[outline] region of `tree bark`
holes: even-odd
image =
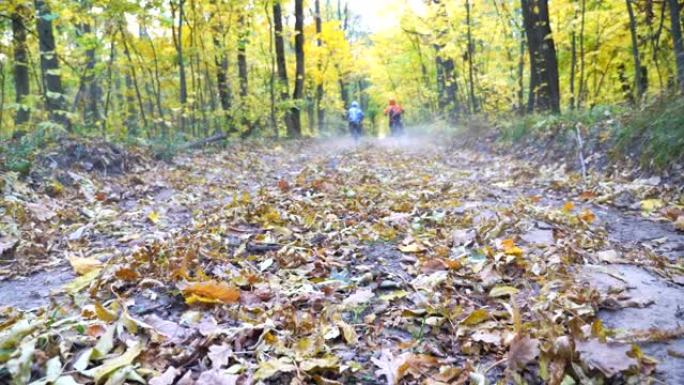
[[[101,122],[101,114],[99,108],[99,104],[102,94],[101,89],[94,73],[97,60],[95,49],[96,48],[92,47],[85,50],[86,62],[86,68],[83,76],[84,104],[84,122],[90,126],[98,126]],[[85,35],[92,33],[91,25],[84,23],[80,27],[81,33]]]
[[[469,97],[471,104],[471,109],[473,113],[477,113],[479,111],[479,107],[475,95],[473,60],[474,56],[474,45],[472,40],[471,21],[471,7],[470,0],[466,0],[466,17],[467,21],[468,59],[469,85]]]
[[[530,85],[528,105],[528,111],[550,111],[556,113],[560,113],[560,92],[558,66],[555,46],[549,21],[548,0],[521,0],[524,27],[526,32],[530,61]]]
[[[576,99],[575,92],[575,82],[577,63],[577,33],[575,25],[576,20],[578,15],[578,11],[576,1],[574,3],[575,7],[575,11],[574,16],[572,20],[571,43],[571,57],[570,78],[569,82],[570,88],[570,101],[569,105],[571,110],[575,110],[575,103]]]
[[[281,102],[285,102],[290,99],[289,90],[289,85],[285,52],[285,48],[283,33],[282,9],[280,0],[275,0],[273,6],[274,34],[277,73],[278,75],[278,88],[280,91],[280,96]],[[287,131],[288,134],[294,131],[290,110],[288,110],[284,117]]]
[[[301,104],[303,97],[305,73],[305,59],[304,46],[305,42],[304,33],[304,23],[303,0],[295,0],[295,35],[296,73],[295,86],[293,96],[293,101],[298,104],[291,108],[292,130],[288,133],[290,137],[301,137]]]
[[[25,23],[27,19],[28,9],[21,4],[16,7],[15,12],[11,15],[14,50],[14,77],[15,101],[18,106],[15,117],[15,126],[19,126],[30,120],[30,110],[24,99],[30,92],[30,84],[28,64],[28,50],[26,40],[27,35]]]
[[[682,39],[682,33],[680,17],[681,9],[678,0],[669,0],[671,27],[671,31],[676,62],[677,74],[677,79],[680,91],[684,93],[684,43]]]
[[[323,79],[317,85],[315,99],[316,103],[317,123],[318,132],[320,133],[324,130],[325,116],[325,110],[322,105],[323,101],[324,93]],[[322,29],[322,21],[320,4],[320,0],[315,0],[314,7],[315,5],[315,23],[317,38],[316,43],[318,48],[322,47],[322,41],[321,37]],[[320,54],[317,65],[319,73],[322,71],[322,63],[321,63]]]
[[[68,131],[72,131],[72,124],[67,114],[66,98],[62,85],[58,58],[56,51],[56,45],[53,30],[51,15],[51,11],[45,0],[35,0],[35,6],[37,13],[37,29],[39,41],[41,64],[42,80],[44,85],[46,105],[49,115],[50,120],[62,126]]]
[[[636,92],[636,100],[639,101],[646,91],[646,85],[643,78],[643,70],[642,68],[639,50],[637,32],[637,24],[635,15],[632,6],[632,0],[625,0],[629,17],[629,25],[632,47],[632,52],[634,64],[634,73],[635,75],[634,80]]]
[[[432,0],[431,4],[437,7],[435,14],[437,29],[435,32],[435,41],[432,45],[436,52],[435,61],[437,72],[437,82],[439,99],[438,104],[441,111],[446,114],[449,119],[454,120],[456,119],[460,111],[457,94],[458,94],[457,78],[453,59],[444,55],[443,50],[448,38],[448,16],[445,5],[441,0]]]
[[[238,18],[238,24],[239,28],[238,35],[237,60],[238,64],[238,69],[240,84],[240,97],[244,99],[248,96],[249,86],[246,48],[248,43],[248,36],[249,32],[245,25],[245,19],[242,13]]]

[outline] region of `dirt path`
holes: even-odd
[[[53,244],[68,245],[60,251],[107,261],[102,278],[119,296],[131,298],[133,315],[158,317],[192,331],[196,326],[184,322],[188,310],[179,298],[173,276],[184,275],[191,281],[200,275],[231,282],[241,288],[245,316],[253,326],[270,319],[269,334],[282,343],[263,348],[264,324],[242,338],[258,351],[236,360],[250,376],[267,361],[262,355],[294,358],[296,362],[334,357],[335,363],[316,361],[321,371],[346,365],[345,375],[361,383],[373,383],[378,376],[419,376],[436,368],[468,368],[469,376],[482,375],[494,380],[511,371],[529,367],[521,375],[533,383],[537,354],[552,358],[554,339],[567,333],[575,338],[608,338],[615,343],[635,342],[660,362],[656,376],[666,383],[684,383],[682,326],[684,298],[683,278],[671,265],[680,264],[684,251],[684,235],[669,224],[644,217],[640,211],[599,202],[602,195],[622,191],[620,186],[598,182],[581,189],[576,177],[554,169],[536,168],[522,162],[454,148],[429,138],[413,138],[400,141],[371,141],[359,145],[346,141],[275,145],[236,146],[225,151],[180,158],[171,166],[158,166],[138,175],[127,175],[96,182],[108,199],[80,203],[84,215],[61,230]],[[47,295],[75,277],[63,254],[55,256],[57,268],[19,279],[0,280],[0,305],[29,309],[49,303]],[[573,367],[575,377],[604,375],[618,383],[634,373],[633,367],[617,368],[589,358],[596,352],[577,342],[585,372]],[[214,310],[213,324],[238,326],[233,310],[225,313]],[[291,339],[308,338],[320,345],[315,351],[301,352]],[[210,369],[188,357],[182,364],[198,373]],[[134,281],[122,283],[115,271],[136,271]],[[511,358],[522,343],[536,356]],[[410,370],[389,373],[403,358]],[[638,375],[649,375],[649,365],[640,360]],[[170,357],[160,369],[181,363]],[[104,303],[111,297],[102,292],[94,296]],[[455,371],[445,384],[463,376]],[[617,360],[638,361],[618,353]],[[68,296],[61,294],[55,300],[65,303]],[[520,311],[523,325],[513,322]],[[232,350],[248,349],[242,342]],[[360,346],[353,342],[363,335]]]

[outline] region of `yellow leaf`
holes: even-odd
[[[98,318],[103,321],[110,322],[116,321],[118,318],[116,314],[110,311],[103,306],[98,302],[96,302],[95,305],[95,311]]]
[[[460,323],[470,326],[476,325],[483,322],[488,319],[490,315],[488,311],[484,309],[479,309],[474,311]]]
[[[510,295],[514,295],[518,293],[520,291],[516,288],[511,286],[498,286],[493,288],[492,288],[489,294],[490,297],[500,297]]]
[[[568,213],[570,213],[573,209],[574,211],[575,206],[573,202],[566,202],[562,208],[563,212]]]
[[[94,280],[99,276],[101,269],[97,269],[91,271],[88,273],[75,279],[67,284],[63,286],[63,290],[72,295],[77,293],[82,290],[89,285]]]
[[[323,358],[315,358],[306,360],[300,363],[300,367],[303,371],[307,372],[316,369],[333,369],[339,366],[339,358],[333,355],[330,355]]]
[[[358,341],[358,336],[356,332],[354,327],[350,325],[343,321],[338,321],[337,324],[342,331],[343,336],[345,341],[349,344],[351,345],[355,345]]]
[[[234,287],[224,282],[208,281],[204,282],[193,283],[182,289],[183,292],[186,297],[186,302],[190,304],[195,302],[214,303],[224,303],[229,304],[236,303],[240,297],[240,291]]]
[[[592,211],[585,209],[579,214],[579,218],[584,221],[588,223],[592,223],[595,219],[596,218]]]
[[[285,357],[283,357],[276,359],[272,359],[268,361],[262,362],[259,365],[259,367],[255,373],[253,378],[258,381],[267,379],[274,376],[280,372],[291,372],[296,370],[296,366],[293,365],[290,359]]]
[[[399,246],[399,250],[402,252],[407,253],[416,253],[425,251],[425,247],[419,244],[415,243],[410,243],[412,244]]]
[[[158,223],[160,219],[160,214],[155,211],[151,211],[147,216],[147,218],[151,223],[156,224]]]
[[[641,207],[641,210],[648,213],[661,208],[665,205],[662,199],[646,199],[646,200],[642,200],[640,203]]]
[[[506,239],[501,242],[501,244],[503,249],[505,253],[505,254],[510,255],[518,256],[518,257],[522,256],[523,252],[519,247],[515,245],[514,241],[511,239]]]
[[[79,275],[84,275],[89,273],[94,270],[100,269],[103,263],[94,258],[81,258],[73,256],[69,256],[68,259],[71,265],[75,272]]]

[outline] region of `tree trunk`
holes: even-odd
[[[324,94],[324,90],[323,81],[321,80],[319,84],[317,84],[315,99],[317,116],[317,126],[319,134],[324,130],[325,110],[322,105]],[[322,45],[321,35],[322,31],[322,21],[320,4],[320,0],[315,0],[315,23],[317,38],[316,44],[319,49]],[[321,63],[320,54],[317,65],[319,73],[322,71],[322,63]]]
[[[84,122],[90,126],[96,126],[100,124],[101,116],[99,109],[99,103],[102,92],[94,72],[97,61],[95,49],[94,47],[86,49],[85,53],[86,59],[86,70],[83,76],[84,104]],[[85,23],[80,26],[81,33],[84,34],[92,34],[91,26]]]
[[[220,103],[224,114],[228,114],[231,107],[231,97],[230,85],[228,75],[229,62],[227,53],[224,46],[221,42],[218,36],[214,35],[213,40],[215,49],[219,51],[214,57],[217,70],[216,79],[217,77],[217,85]]]
[[[437,82],[439,98],[439,106],[441,111],[446,114],[448,118],[454,120],[458,115],[460,111],[457,95],[458,94],[457,77],[453,59],[444,55],[443,50],[448,38],[448,16],[445,5],[441,0],[432,0],[432,4],[437,6],[435,14],[437,29],[435,32],[435,42],[433,46],[436,52],[435,58],[437,73]]]
[[[295,43],[296,65],[296,73],[295,86],[293,96],[293,101],[298,104],[291,108],[292,126],[292,131],[288,133],[290,137],[301,137],[301,112],[300,110],[303,97],[305,74],[305,61],[304,46],[305,42],[304,35],[304,23],[303,0],[295,0]]]
[[[586,90],[585,77],[585,31],[586,9],[586,0],[581,0],[581,11],[580,9],[581,17],[580,25],[579,42],[580,49],[579,58],[580,75],[579,78],[579,89],[577,99],[577,109],[581,109],[583,101],[585,97]]]
[[[37,30],[38,34],[41,64],[42,80],[44,86],[46,105],[49,115],[50,120],[64,127],[67,131],[71,131],[72,125],[67,113],[66,99],[62,85],[60,71],[52,25],[51,12],[45,0],[35,0],[35,6],[37,13]]]
[[[528,111],[551,111],[555,113],[560,113],[560,92],[558,66],[555,46],[549,21],[548,0],[521,0],[524,27],[526,32],[530,61],[530,90],[528,106]]]
[[[182,31],[184,15],[184,10],[185,0],[178,0],[178,12],[179,14],[175,42],[178,60],[179,76],[179,100],[182,106],[184,107],[187,101],[187,84],[183,51],[183,38]]]
[[[18,126],[26,122],[30,119],[30,110],[24,99],[30,92],[30,84],[28,64],[28,50],[26,40],[27,35],[25,23],[28,9],[24,6],[18,4],[14,12],[11,16],[12,20],[12,26],[14,50],[14,77],[15,101],[18,106],[15,117],[15,125]]]
[[[238,19],[239,31],[237,53],[238,68],[240,84],[240,97],[244,99],[248,96],[248,71],[246,49],[248,42],[248,36],[249,32],[245,25],[244,15],[241,13]]]
[[[467,21],[468,59],[469,85],[469,97],[471,104],[471,108],[472,112],[477,113],[479,109],[477,101],[475,97],[474,84],[474,71],[473,67],[474,49],[474,45],[472,40],[471,23],[471,9],[470,0],[466,0],[466,17]]]
[[[571,45],[571,55],[570,78],[569,82],[570,88],[570,101],[569,105],[571,110],[575,110],[575,103],[576,99],[575,92],[575,79],[577,64],[577,33],[575,25],[575,21],[577,18],[578,11],[577,6],[575,0],[575,7],[576,7],[573,19],[572,18]]]
[[[132,59],[128,46],[126,35],[126,33],[122,25],[119,26],[125,55],[128,61],[130,74],[126,74],[126,87],[130,89],[126,91],[129,92],[132,84],[138,103],[139,111],[141,115],[143,123],[143,127],[147,129],[147,118],[145,112],[144,105],[142,97],[138,83],[138,78],[136,70],[136,66]]]
[[[639,101],[646,91],[644,80],[642,78],[643,70],[641,64],[638,42],[637,31],[637,24],[632,5],[632,0],[625,0],[629,17],[629,25],[632,47],[632,52],[634,64],[634,72],[635,76],[634,78],[635,88],[637,92],[636,96],[636,100]]]
[[[289,83],[288,78],[284,44],[283,32],[282,9],[280,0],[276,0],[273,5],[274,36],[277,72],[278,76],[278,88],[280,91],[280,96],[281,102],[285,102],[290,99],[289,92]],[[284,118],[288,134],[294,131],[290,110],[284,116]]]
[[[673,45],[676,61],[677,75],[677,79],[680,91],[684,93],[684,43],[682,39],[682,33],[680,17],[680,6],[678,0],[669,0],[671,27],[671,32],[673,41]]]

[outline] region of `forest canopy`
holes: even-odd
[[[684,84],[684,56],[681,37],[681,4],[676,0],[561,0],[423,1],[418,8],[399,2],[391,11],[399,14],[394,27],[367,32],[360,14],[342,0],[152,0],[144,1],[122,0],[11,0],[0,3],[0,125],[3,138],[15,132],[64,129],[116,138],[142,138],[205,137],[217,134],[241,136],[328,136],[344,129],[344,111],[356,99],[367,112],[369,130],[376,132],[383,127],[381,111],[389,98],[396,98],[404,105],[409,121],[423,123],[437,119],[454,123],[467,116],[590,109],[600,105],[636,105],[649,98],[675,91]]]

